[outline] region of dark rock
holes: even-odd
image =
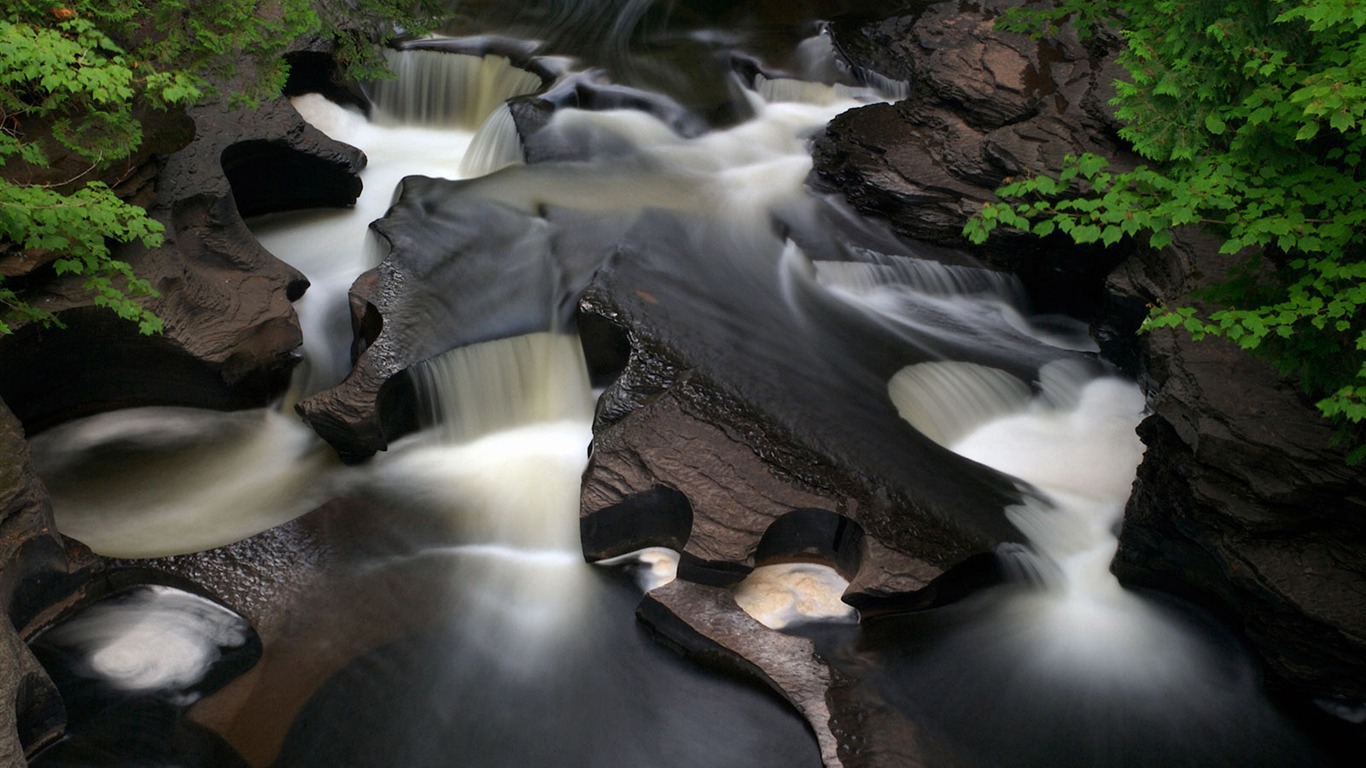
[[[548,162],[565,162],[633,155],[636,149],[625,140],[609,131],[594,131],[587,125],[564,126],[552,124],[553,114],[562,109],[597,111],[625,109],[638,111],[655,117],[681,137],[692,138],[711,130],[704,118],[667,96],[607,82],[598,70],[568,75],[544,93],[518,97],[507,102],[521,140],[525,162],[529,164]]]
[[[1140,336],[1140,354],[1155,410],[1139,428],[1148,447],[1127,511],[1115,571],[1127,582],[1175,591],[1213,607],[1242,629],[1266,664],[1273,683],[1300,697],[1366,702],[1366,482],[1360,469],[1345,463],[1345,448],[1332,446],[1333,429],[1294,382],[1231,343],[1211,338],[1195,342],[1182,332],[1159,330]],[[1217,240],[1186,232],[1162,254],[1142,252],[1123,265],[1110,280],[1118,315],[1134,316],[1149,302],[1189,303],[1192,293],[1222,278],[1235,260],[1219,253]]]
[[[282,94],[287,98],[313,93],[318,93],[334,103],[357,108],[368,115],[371,105],[359,85],[344,78],[338,66],[334,53],[329,50],[331,46],[319,40],[313,40],[303,49],[289,52],[284,56],[290,68]]]
[[[45,489],[32,471],[21,425],[0,400],[0,602],[7,616],[0,623],[0,700],[6,703],[0,707],[0,763],[22,765],[25,749],[58,737],[66,721],[58,691],[18,634],[45,607],[59,595],[72,572],[92,563],[77,547],[71,551],[53,526],[51,506]]]
[[[915,726],[905,718],[876,718],[868,723],[868,709],[851,697],[841,695],[839,688],[847,683],[847,675],[829,666],[810,639],[769,630],[737,607],[729,591],[679,580],[649,592],[638,610],[640,618],[674,646],[696,662],[757,679],[780,693],[805,717],[816,736],[825,768],[874,768],[881,766],[902,768],[923,764],[915,744]]]
[[[712,238],[700,224],[647,213],[590,285],[583,307],[624,327],[632,340],[632,357],[623,375],[600,399],[593,446],[582,494],[583,546],[591,561],[650,545],[677,546],[682,515],[641,518],[645,533],[620,524],[622,509],[646,507],[639,496],[671,489],[687,499],[691,525],[683,550],[684,564],[715,571],[720,582],[737,579],[755,564],[755,553],[775,522],[797,509],[838,513],[865,533],[850,599],[919,591],[950,566],[1019,536],[1000,513],[1020,492],[1011,481],[940,448],[898,417],[887,393],[887,381],[899,368],[924,359],[928,346],[951,359],[983,359],[1030,377],[1037,365],[985,347],[972,352],[937,337],[903,335],[793,275],[779,261],[780,244],[747,246]]]
[[[303,276],[259,247],[241,218],[242,212],[257,213],[323,205],[350,205],[360,190],[357,175],[365,160],[357,150],[334,143],[306,124],[285,100],[276,100],[257,109],[228,112],[207,108],[192,109],[194,138],[187,145],[146,168],[154,173],[133,176],[143,187],[121,190],[166,226],[165,245],[152,250],[130,245],[114,251],[162,294],[145,302],[166,324],[163,336],[142,337],[133,325],[93,306],[78,279],[32,278],[24,285],[26,299],[58,315],[68,330],[47,330],[31,324],[0,340],[0,392],[31,433],[77,416],[123,407],[174,404],[225,409],[260,406],[282,392],[298,359],[300,332],[291,303],[308,287]]]
[[[995,31],[993,18],[1013,2],[969,3],[949,0],[937,3],[917,3],[908,15],[870,20],[861,16],[838,19],[830,28],[837,49],[851,66],[910,82],[909,98],[894,105],[874,105],[850,111],[836,118],[815,145],[815,169],[821,182],[841,191],[860,211],[886,218],[897,231],[917,239],[960,246],[962,226],[1009,176],[1056,172],[1064,156],[1090,152],[1111,156],[1120,166],[1133,162],[1120,151],[1105,102],[1113,92],[1115,38],[1101,33],[1083,46],[1066,30],[1057,38],[1037,41],[1022,35]],[[1011,238],[1002,235],[985,252],[1006,266],[1016,267],[1034,255]]]
[[[403,181],[396,203],[387,216],[374,224],[374,229],[390,246],[390,253],[376,269],[359,278],[352,293],[353,316],[361,350],[352,371],[340,385],[304,400],[297,408],[303,418],[347,460],[356,462],[386,448],[392,439],[417,425],[411,398],[402,375],[415,364],[457,347],[535,332],[574,327],[577,298],[603,253],[602,246],[567,247],[557,242],[573,225],[553,226],[548,218],[466,193],[470,184],[411,176]]]

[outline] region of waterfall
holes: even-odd
[[[860,296],[866,296],[889,286],[901,286],[924,294],[940,296],[977,296],[994,297],[1003,302],[1019,305],[1025,301],[1025,292],[1018,278],[1012,274],[977,267],[955,266],[928,260],[877,254],[866,249],[854,249],[875,262],[870,263],[818,261],[814,264],[817,281],[828,287],[841,289]]]
[[[1030,385],[1005,371],[977,364],[954,362],[921,363],[900,370],[888,383],[888,393],[899,413],[922,433],[959,454],[1023,480],[1034,490],[1025,503],[1006,511],[1011,520],[1027,537],[1033,552],[1010,556],[1027,560],[1022,567],[1060,595],[1115,596],[1120,587],[1108,568],[1117,544],[1116,531],[1143,450],[1135,431],[1146,403],[1135,384],[1114,377],[1097,377],[1082,364],[1064,359],[1047,364],[1039,370],[1036,393]]]
[[[982,424],[1022,408],[1030,399],[1029,386],[1019,379],[999,369],[971,363],[943,362],[927,362],[904,368],[891,378],[888,385],[889,394],[900,415],[928,437],[943,445],[950,445]]]
[[[790,78],[770,78],[760,74],[755,77],[755,90],[766,100],[772,102],[799,102],[817,105],[829,105],[838,101],[854,99],[865,99],[878,100],[869,89],[853,87],[840,84],[829,85]]]
[[[386,52],[390,68],[396,75],[393,79],[376,81],[369,86],[369,95],[376,109],[375,121],[383,125],[413,125],[436,126],[474,130],[500,105],[510,98],[538,91],[543,85],[540,76],[514,66],[508,58],[496,55],[484,56],[424,50],[405,50]]]
[[[444,440],[458,444],[500,431],[538,423],[562,421],[583,422],[592,419],[592,397],[586,365],[576,336],[546,332],[458,348],[423,363],[414,371],[428,426],[438,429]]]
[[[470,177],[486,175],[502,168],[523,163],[523,150],[512,113],[505,103],[500,103],[489,115],[476,133],[461,165],[461,173]]]
[[[573,621],[588,593],[591,575],[579,549],[578,482],[587,460],[585,449],[591,437],[592,389],[577,335],[545,332],[456,348],[417,366],[412,375],[429,429],[377,460],[365,492],[411,504],[444,521],[455,534],[456,544],[428,551],[428,556],[443,555],[458,558],[460,578],[484,585],[467,607],[484,633],[503,647],[497,658],[519,676],[540,670],[539,649],[556,638],[556,630]]]
[[[232,543],[297,517],[353,485],[357,473],[341,466],[289,407],[301,397],[337,384],[350,369],[351,326],[347,292],[358,275],[380,262],[380,246],[368,228],[391,204],[395,187],[404,176],[418,174],[455,179],[468,175],[461,167],[474,136],[470,131],[372,122],[359,112],[310,93],[292,99],[302,117],[332,138],[363,149],[370,161],[362,173],[363,191],[354,208],[267,215],[248,222],[259,242],[277,257],[304,272],[312,286],[295,305],[304,337],[304,359],[297,371],[292,391],[278,407],[238,414],[215,414],[182,409],[152,408],[115,412],[80,420],[47,432],[34,442],[35,457],[52,495],[59,528],[104,555],[123,557],[154,557],[194,552]],[[480,113],[501,98],[516,75],[497,76],[508,67],[505,60],[476,65],[464,56],[425,52],[432,56],[456,59],[461,66],[493,75],[473,81],[495,89],[492,93],[463,90],[459,97],[475,101],[469,114]]]

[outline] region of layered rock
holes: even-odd
[[[839,190],[859,211],[886,219],[896,231],[916,239],[962,247],[962,226],[1008,177],[1054,172],[1065,156],[1090,152],[1109,156],[1121,168],[1133,161],[1121,151],[1106,103],[1113,94],[1112,81],[1122,73],[1113,62],[1114,39],[1100,34],[1082,45],[1070,33],[1042,41],[994,30],[994,18],[1014,1],[970,3],[953,1],[926,4],[914,14],[872,20],[862,17],[840,18],[830,27],[837,51],[854,69],[910,83],[908,98],[895,104],[877,104],[844,113],[833,120],[815,144],[814,159],[819,183]],[[1057,243],[1000,237],[983,251],[994,262],[1018,271],[1042,302],[1066,305],[1079,286],[1095,289],[1115,260],[1090,253],[1057,259]]]
[[[79,279],[57,278],[39,269],[21,281],[28,301],[57,315],[67,329],[47,329],[31,324],[0,340],[0,391],[30,432],[82,415],[135,405],[174,404],[225,409],[260,406],[284,390],[302,338],[291,302],[306,290],[307,279],[257,245],[241,216],[289,209],[352,204],[360,190],[358,172],[365,162],[358,150],[334,143],[305,123],[285,100],[276,100],[257,109],[226,112],[207,107],[190,110],[192,124],[180,128],[193,136],[180,149],[134,169],[117,191],[148,210],[166,228],[164,245],[153,250],[130,244],[114,252],[161,293],[145,305],[164,320],[165,334],[142,337],[135,326],[92,304]]]
[[[1196,234],[1186,233],[1172,249],[1135,252],[1111,277],[1096,332],[1107,352],[1144,382],[1155,411],[1139,429],[1148,448],[1128,511],[1115,570],[1128,582],[1180,592],[1214,608],[1245,630],[1277,684],[1331,705],[1357,706],[1366,696],[1362,670],[1366,668],[1366,546],[1361,511],[1366,499],[1360,470],[1344,464],[1344,451],[1331,445],[1332,430],[1294,383],[1230,344],[1161,331],[1132,337],[1151,303],[1184,304],[1227,269],[1230,261]],[[832,27],[837,47],[854,66],[912,83],[907,101],[856,109],[837,118],[815,145],[819,182],[837,187],[859,210],[887,218],[896,231],[950,245],[961,243],[961,226],[1008,176],[1055,171],[1064,155],[1088,151],[1108,156],[1121,168],[1132,161],[1114,139],[1115,121],[1105,107],[1118,71],[1110,55],[1116,42],[1102,35],[1081,46],[1069,37],[1041,42],[992,31],[990,19],[1011,2],[973,4],[950,1],[925,5],[919,12],[891,19],[844,19]],[[1039,299],[1045,276],[1056,293],[1084,291],[1098,297],[1102,278],[1128,252],[1122,249],[1098,256],[1050,241],[1035,246],[1004,234],[985,250],[990,259],[1018,270]],[[1070,308],[1097,309],[1097,303],[1083,300]]]
[[[1127,581],[1175,591],[1212,606],[1242,628],[1266,663],[1275,684],[1324,701],[1358,705],[1366,700],[1366,484],[1360,468],[1347,465],[1344,446],[1333,446],[1333,430],[1294,382],[1227,341],[1208,339],[1196,343],[1181,332],[1162,330],[1142,335],[1142,353],[1154,410],[1139,428],[1148,449],[1127,512],[1115,571]],[[1160,259],[1134,258],[1111,278],[1115,296],[1131,306],[1161,299],[1183,303],[1231,264],[1208,239],[1186,237]]]
[[[632,356],[624,373],[602,397],[582,497],[583,547],[589,559],[601,559],[651,545],[681,548],[688,577],[720,584],[736,580],[753,567],[760,542],[774,522],[796,509],[818,509],[844,516],[866,534],[848,600],[857,603],[920,590],[953,565],[1018,537],[1001,512],[1020,497],[1016,486],[998,474],[956,456],[925,437],[900,418],[887,393],[887,380],[902,367],[926,358],[925,338],[905,337],[815,285],[785,272],[792,266],[779,263],[778,243],[746,250],[710,237],[703,226],[646,215],[591,283],[583,307],[620,325],[631,338]]]

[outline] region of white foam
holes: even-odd
[[[593,565],[608,567],[627,565],[637,565],[631,570],[642,590],[648,592],[676,581],[680,558],[678,551],[663,547],[649,547],[640,550],[615,557],[597,561]]]
[[[999,369],[971,363],[949,362],[927,362],[904,367],[889,380],[888,393],[900,416],[931,440],[946,446],[952,445],[981,425],[1024,408],[1031,398],[1030,388],[1023,381]]]
[[[154,557],[195,552],[232,543],[295,518],[330,499],[344,470],[331,450],[293,416],[270,409],[229,414],[183,409],[148,408],[105,414],[69,424],[33,444],[39,470],[50,488],[57,528],[100,554],[113,557]],[[173,431],[166,442],[150,438],[131,446],[130,434],[155,435],[164,423],[170,431],[194,425],[203,438],[190,445]]]
[[[780,629],[796,624],[815,621],[830,622],[857,622],[857,611],[840,599],[850,584],[836,570],[823,564],[795,562],[759,566],[735,587],[733,594],[736,604],[752,617],[769,628]]]
[[[246,642],[249,626],[242,618],[203,598],[166,587],[146,586],[112,600],[91,606],[44,634],[44,641],[82,654],[85,672],[119,690],[140,692],[171,691],[188,688],[198,683],[221,656],[220,647],[236,647]],[[175,696],[181,702],[191,701],[195,698],[182,693]]]

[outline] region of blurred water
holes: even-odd
[[[864,623],[838,598],[849,582],[824,564],[782,563],[758,568],[735,589],[735,602],[770,627],[816,631],[832,659],[924,730],[938,765],[1309,765],[1320,756],[1271,708],[1239,643],[1209,622],[1124,590],[1109,572],[1117,527],[1142,449],[1134,431],[1145,404],[1136,386],[1110,372],[1079,322],[1033,315],[1017,280],[979,267],[841,242],[840,261],[810,245],[827,209],[806,191],[810,138],[835,115],[866,102],[903,96],[905,83],[842,72],[811,14],[845,9],[837,2],[742,13],[749,4],[556,2],[488,9],[478,2],[452,26],[534,39],[572,75],[589,75],[582,105],[560,103],[534,138],[564,156],[528,165],[506,101],[544,85],[505,56],[411,50],[391,55],[399,79],[370,87],[375,119],[311,95],[294,99],[301,114],[328,135],[366,151],[365,191],[353,210],[281,214],[251,222],[263,245],[307,274],[313,286],[298,304],[307,356],[290,395],[276,408],[233,415],[153,408],[94,417],[49,432],[34,441],[35,462],[53,494],[59,528],[106,555],[148,557],[200,551],[245,539],[336,499],[360,499],[442,532],[345,561],[359,584],[423,575],[378,602],[412,602],[420,616],[390,632],[357,629],[355,645],[311,633],[354,607],[345,600],[300,601],[227,728],[254,765],[708,765],[783,768],[820,763],[813,737],[790,708],[770,694],[699,672],[645,638],[633,619],[640,591],[581,561],[577,494],[591,436],[593,396],[578,339],[568,327],[452,349],[410,370],[426,419],[423,428],[362,467],[344,467],[290,412],[293,401],[339,383],[351,368],[350,285],[384,255],[368,227],[390,207],[403,177],[417,175],[465,182],[432,188],[432,216],[488,200],[526,214],[574,247],[579,230],[553,222],[552,210],[627,221],[651,211],[705,223],[687,245],[757,262],[783,290],[745,298],[782,308],[783,333],[811,335],[834,316],[853,313],[933,358],[881,374],[886,397],[915,430],[958,454],[1010,476],[1026,501],[1006,512],[1030,545],[1001,552],[1016,582],[935,611]],[[285,705],[269,690],[336,645],[341,659]],[[901,366],[845,338],[829,345],[826,368]],[[645,589],[675,577],[677,553],[654,549],[637,555]],[[127,680],[178,678],[191,649],[143,667],[124,664]],[[747,81],[730,64],[738,53],[769,55],[767,72]],[[742,309],[718,324],[736,337],[755,333]],[[611,91],[614,108],[588,109],[593,86]],[[851,217],[860,242],[891,241]],[[717,356],[740,345],[731,337],[717,337]],[[91,646],[91,663],[120,658]]]

